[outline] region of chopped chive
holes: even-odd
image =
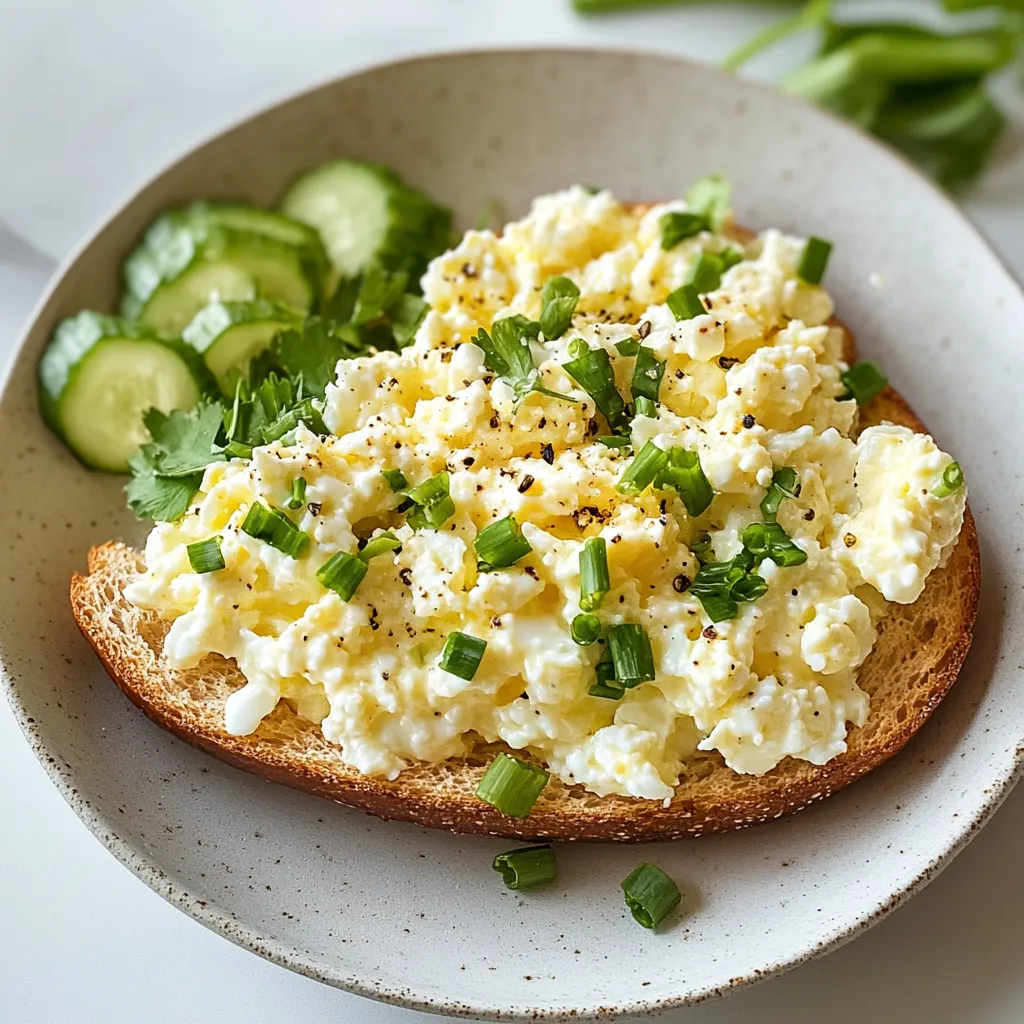
[[[938,482],[932,489],[932,495],[941,498],[949,497],[963,487],[965,482],[964,474],[959,464],[954,461],[946,466]]]
[[[369,539],[359,553],[358,557],[365,562],[380,555],[399,550],[402,546],[401,542],[391,531],[384,531]]]
[[[774,472],[771,484],[760,504],[760,508],[765,521],[771,523],[775,522],[780,505],[785,498],[794,498],[799,496],[801,488],[796,470],[789,467],[782,467]]]
[[[571,326],[573,314],[580,296],[580,290],[574,282],[565,276],[554,276],[545,281],[541,294],[542,307],[539,321],[541,330],[545,338],[550,341],[561,337]]]
[[[221,550],[221,539],[218,535],[202,541],[193,543],[186,546],[186,550],[189,562],[194,572],[201,574],[222,570],[226,567]]]
[[[630,447],[632,443],[629,437],[625,437],[620,435],[603,435],[596,438],[597,442],[607,447],[614,449],[622,449]]]
[[[555,879],[557,872],[555,856],[550,845],[539,845],[505,852],[497,855],[492,862],[493,869],[501,874],[505,885],[511,890],[520,890],[547,883]]]
[[[661,246],[663,250],[670,250],[684,240],[710,229],[708,217],[702,213],[686,211],[670,211],[662,215],[659,219],[659,225],[661,236]]]
[[[250,508],[241,526],[241,530],[252,537],[262,540],[291,557],[296,558],[305,550],[310,541],[309,536],[303,532],[279,509],[269,508],[260,502],[255,502]]]
[[[648,441],[626,468],[615,485],[619,493],[634,495],[641,493],[652,484],[667,462],[667,454],[652,441]]]
[[[641,343],[637,338],[627,338],[614,344],[618,353],[625,357],[635,356],[639,350]]]
[[[693,540],[689,545],[690,550],[702,565],[713,562],[715,558],[711,536],[707,532],[703,532],[696,535]]]
[[[678,493],[690,516],[699,516],[709,507],[714,496],[714,492],[703,470],[697,453],[678,447],[673,447],[666,452],[666,461],[655,482],[657,488],[670,487]]]
[[[637,400],[643,398],[647,399],[653,404],[658,402],[661,383],[665,370],[665,362],[657,358],[652,350],[646,347],[640,347],[637,354],[631,381],[631,396]]]
[[[729,596],[718,594],[708,594],[703,596],[698,595],[701,605],[711,621],[716,623],[733,619],[738,615],[739,607],[737,601]]]
[[[705,294],[717,290],[721,285],[721,279],[724,268],[722,260],[713,254],[702,252],[692,267],[688,276],[687,283],[691,284],[698,293]]]
[[[305,497],[307,484],[304,478],[300,476],[293,481],[291,486],[290,495],[284,506],[291,510],[297,510],[301,508],[305,502]]]
[[[823,280],[832,249],[832,243],[812,235],[807,240],[798,264],[797,273],[798,277],[806,283],[813,285],[820,285]]]
[[[548,780],[549,774],[544,769],[521,760],[505,753],[500,753],[485,772],[476,790],[477,797],[507,815],[514,817],[526,817],[529,813]]]
[[[666,300],[666,304],[678,321],[688,320],[707,313],[707,309],[704,305],[696,288],[691,284],[684,284],[669,294]]]
[[[656,676],[653,653],[649,638],[642,626],[632,623],[623,623],[611,627],[608,631],[608,644],[614,666],[615,678],[626,688],[632,688],[643,682],[654,680]]]
[[[723,266],[723,273],[734,266],[742,262],[745,258],[744,253],[734,247],[730,246],[718,254]]]
[[[603,349],[590,349],[586,345],[581,351],[579,347],[573,348],[574,342],[569,351],[576,356],[561,366],[575,382],[589,394],[613,431],[618,430],[625,426],[625,404],[616,386],[614,372],[608,352]]]
[[[573,641],[580,646],[588,646],[594,643],[599,639],[601,631],[601,622],[594,614],[582,613],[575,616],[570,625],[570,634]]]
[[[351,600],[368,571],[368,566],[365,560],[345,552],[338,552],[319,568],[316,573],[317,580],[327,589],[334,591],[346,602]]]
[[[855,399],[858,404],[866,404],[882,392],[889,381],[877,365],[869,361],[861,361],[842,373],[839,377],[848,390],[837,400]]]
[[[442,669],[467,681],[473,679],[480,664],[487,645],[485,640],[454,630],[447,638],[439,663]]]
[[[416,487],[406,492],[407,498],[413,503],[413,507],[407,514],[407,522],[413,529],[438,528],[455,514],[455,505],[449,495],[450,478],[447,472],[442,471]]]
[[[704,564],[692,582],[690,591],[697,597],[709,618],[714,622],[724,621],[737,617],[739,603],[753,601],[764,595],[767,589],[766,581],[751,571],[755,562],[755,556],[745,549],[731,561],[718,563],[712,562]]]
[[[625,897],[625,901],[635,920],[645,928],[652,929],[662,922],[681,901],[681,894],[677,885],[661,868],[649,863],[643,863],[633,870],[621,884]]]
[[[625,686],[615,678],[615,670],[610,650],[606,645],[604,652],[595,667],[595,680],[588,689],[588,694],[592,696],[615,700],[621,699],[625,692]]]
[[[478,569],[483,572],[507,568],[532,551],[532,547],[520,531],[514,516],[510,515],[489,524],[478,533],[474,543],[478,558]]]
[[[579,603],[582,611],[591,612],[597,609],[610,589],[610,579],[607,558],[607,547],[605,539],[601,537],[587,538],[581,548],[579,557],[581,598]]]
[[[767,592],[767,583],[764,578],[756,574],[748,572],[745,576],[737,581],[731,588],[731,593],[736,601],[752,602],[758,599]]]
[[[408,488],[408,481],[403,472],[398,469],[384,469],[382,474],[386,482],[392,491],[399,492]]]

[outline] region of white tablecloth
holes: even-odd
[[[265,104],[348,69],[411,53],[470,46],[572,43],[659,49],[716,60],[766,18],[763,12],[731,8],[666,9],[610,19],[578,19],[561,0],[30,0],[0,0],[0,357],[5,358],[54,265],[98,219],[187,146]],[[438,1018],[362,1000],[301,978],[233,946],[167,905],[119,865],[78,822],[34,760],[4,703],[0,718],[0,1024],[244,1024],[287,1024],[326,1020],[375,1024],[422,1024]],[[992,1024],[1024,1020],[1022,949],[1024,834],[1022,788],[969,848],[927,891],[859,940],[824,959],[739,995],[664,1018],[680,1024],[855,1024],[866,1021]],[[1024,166],[1020,119],[998,167],[966,205],[1020,275],[1024,277]],[[873,13],[922,7],[920,2],[866,3]]]

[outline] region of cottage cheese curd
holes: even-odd
[[[788,756],[823,764],[845,750],[847,728],[864,722],[870,709],[856,672],[873,647],[879,599],[911,603],[954,544],[962,522],[965,493],[936,498],[930,488],[951,460],[930,438],[896,426],[871,427],[854,440],[856,404],[841,397],[842,338],[828,294],[795,276],[803,241],[772,230],[748,240],[728,225],[662,249],[658,219],[682,201],[635,212],[608,193],[575,188],[537,199],[529,215],[497,234],[474,230],[430,265],[422,284],[430,309],[411,347],[341,362],[323,412],[332,436],[320,438],[301,427],[292,443],[258,447],[250,460],[212,464],[188,516],[153,529],[146,546],[146,571],[126,590],[130,601],[172,620],[164,651],[171,666],[191,667],[212,651],[234,659],[248,681],[226,703],[227,731],[251,733],[282,698],[315,723],[359,771],[395,777],[414,759],[438,760],[463,753],[480,738],[531,751],[562,779],[596,792],[662,800],[671,796],[685,758],[696,748],[718,750],[737,773],[764,773]],[[572,338],[610,353],[620,391],[627,396],[634,357],[620,355],[615,343],[639,337],[666,364],[657,416],[636,416],[631,427],[635,452],[647,441],[696,451],[716,495],[706,513],[692,519],[672,490],[625,497],[614,486],[633,456],[601,445],[593,400],[562,370]],[[729,620],[713,624],[692,592],[677,592],[700,568],[691,546],[707,532],[716,559],[735,556],[776,468],[795,468],[802,489],[781,505],[777,521],[808,558],[799,567],[760,566],[768,591]],[[615,701],[587,695],[601,647],[574,644],[568,626],[580,610],[579,553],[585,537],[606,538],[612,586],[598,613],[604,624],[640,623],[651,641],[658,676]],[[537,318],[543,282],[555,273],[572,277],[582,292],[571,327],[561,338],[531,346],[543,385],[577,399],[576,403],[532,393],[516,410],[511,387],[488,371],[473,336],[511,312]],[[306,506],[292,517],[313,542],[297,560],[238,529],[254,500],[281,506],[299,475],[307,481]],[[439,530],[412,530],[403,520],[383,469],[400,469],[414,484],[446,469],[456,512]],[[403,542],[399,552],[376,558],[349,603],[317,582],[316,571],[328,558],[386,527]],[[665,302],[703,251],[720,252],[728,245],[743,255],[705,299],[707,314],[678,322]],[[509,569],[480,574],[473,543],[483,526],[513,513],[533,551]],[[439,668],[439,652],[453,629],[488,641],[480,668],[469,682]],[[226,569],[200,576],[191,571],[185,545],[220,533]]]

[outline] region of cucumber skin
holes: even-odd
[[[226,331],[238,326],[263,322],[281,323],[282,329],[300,324],[306,315],[283,304],[263,299],[258,299],[251,301],[230,301],[211,303],[197,314],[183,332],[183,342],[200,356]],[[215,332],[205,326],[201,319],[210,316],[210,309],[215,306],[222,308],[226,314],[228,322]]]
[[[106,314],[87,310],[61,322],[55,330],[37,365],[38,396],[41,415],[52,431],[66,443],[65,433],[60,422],[60,399],[73,382],[82,359],[96,344],[111,338],[135,339],[156,342],[165,346],[183,359],[195,380],[200,393],[220,394],[215,381],[194,349],[179,340],[162,337],[146,327]],[[78,460],[91,469],[73,449],[69,449]]]
[[[353,165],[363,168],[377,177],[388,191],[388,211],[389,223],[383,243],[374,256],[375,261],[391,272],[403,270],[410,275],[410,286],[419,291],[418,283],[430,260],[452,245],[452,211],[436,203],[424,193],[409,186],[390,166],[347,158],[337,158],[297,175],[285,189],[278,204],[279,209],[286,207],[294,191],[309,179],[322,174],[339,165]]]
[[[311,308],[315,307],[322,289],[324,269],[315,255],[311,256],[301,248],[269,237],[222,227],[199,227],[186,223],[168,228],[159,222],[149,229],[163,242],[158,250],[150,247],[145,240],[129,255],[122,269],[125,290],[121,304],[122,317],[135,320],[141,317],[149,300],[162,285],[176,280],[195,263],[210,258],[223,258],[221,254],[234,248],[249,249],[256,247],[286,253],[288,260],[295,259],[310,289]]]

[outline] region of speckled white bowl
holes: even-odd
[[[605,52],[533,51],[440,56],[383,67],[324,86],[252,119],[188,155],[130,201],[68,261],[25,335],[0,404],[1,661],[7,693],[41,763],[84,822],[115,855],[165,898],[228,938],[297,971],[368,996],[457,1015],[555,1020],[641,1012],[695,1002],[792,966],[835,946],[871,925],[934,876],[990,815],[1018,776],[1024,733],[1024,706],[1017,685],[1022,644],[1021,465],[1017,435],[1024,301],[1017,285],[955,207],[893,155],[819,111],[712,69],[663,57]],[[829,277],[842,314],[933,430],[966,466],[984,552],[984,596],[974,650],[957,686],[924,730],[896,760],[824,804],[788,820],[734,834],[645,848],[586,846],[561,849],[558,887],[524,897],[504,890],[489,861],[507,841],[452,836],[374,819],[243,775],[180,743],[149,723],[111,684],[72,624],[65,586],[90,545],[116,536],[138,541],[144,532],[125,510],[118,480],[85,472],[45,430],[36,412],[33,373],[37,356],[57,320],[84,307],[113,308],[120,262],[143,226],[166,204],[196,196],[244,196],[269,204],[295,173],[339,153],[381,160],[452,205],[466,224],[489,196],[520,213],[533,195],[576,181],[604,185],[634,200],[672,196],[709,169],[732,176],[740,221],[823,234],[837,243]],[[626,915],[618,883],[641,858],[655,860],[685,884],[684,918],[664,933],[645,933]]]

